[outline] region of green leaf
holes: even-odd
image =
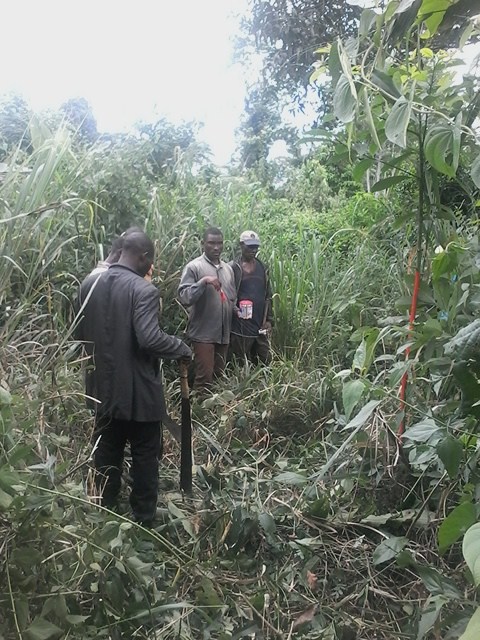
[[[450,125],[444,123],[430,127],[425,138],[425,156],[431,166],[441,173],[454,177],[458,166],[460,145],[459,144],[459,131],[456,125]]]
[[[440,253],[436,254],[432,262],[432,280],[438,280],[441,276],[451,272],[458,264],[458,256],[453,252],[443,251]]]
[[[353,358],[352,367],[352,371],[358,370],[363,373],[365,367],[367,351],[367,347],[365,339],[363,339],[359,345],[356,350]]]
[[[332,78],[332,85],[334,89],[335,89],[342,72],[342,68],[340,60],[338,45],[338,41],[335,41],[331,47],[330,53],[328,61],[329,70]]]
[[[13,497],[0,488],[0,511],[6,511],[10,506],[13,500]]]
[[[8,493],[13,494],[16,492],[14,487],[22,483],[17,473],[12,471],[5,465],[0,468],[0,487]]]
[[[359,24],[358,33],[361,38],[367,36],[373,24],[375,23],[377,16],[376,12],[369,8],[367,8],[362,11]]]
[[[379,150],[381,145],[375,125],[370,105],[368,94],[366,87],[364,87],[360,93],[360,99],[364,109],[366,122],[374,143]]]
[[[474,32],[475,31],[475,27],[473,23],[473,21],[470,21],[467,26],[464,30],[461,37],[459,41],[459,49],[462,50],[465,45],[468,41]]]
[[[478,640],[480,637],[480,608],[478,608],[469,621],[467,627],[462,635],[458,640]]]
[[[453,581],[439,573],[437,570],[431,567],[423,566],[418,566],[417,571],[425,586],[433,596],[442,596],[448,599],[461,599],[462,595]]]
[[[342,73],[338,82],[334,92],[333,103],[334,113],[337,118],[345,123],[351,122],[354,119],[357,102],[357,96],[352,91],[352,86],[348,78]]]
[[[469,528],[464,537],[462,549],[466,563],[472,574],[475,586],[480,586],[480,523],[476,523]]]
[[[380,543],[373,553],[373,564],[378,565],[388,561],[396,557],[404,548],[408,544],[408,539],[405,537],[397,537],[393,536]]]
[[[261,527],[266,534],[273,534],[276,530],[276,526],[275,521],[271,514],[265,512],[261,512],[258,517],[258,520]]]
[[[274,477],[273,481],[288,485],[301,485],[306,483],[307,479],[305,476],[298,473],[287,471],[288,472],[283,472]]]
[[[364,425],[370,417],[376,407],[380,404],[380,400],[371,400],[365,405],[364,405],[357,415],[351,420],[347,424],[343,429],[344,430],[355,429]]]
[[[475,159],[472,164],[471,171],[471,177],[474,183],[477,188],[480,188],[480,154],[479,152],[477,156]]]
[[[67,615],[65,619],[69,624],[74,625],[78,625],[84,623],[91,616],[83,615],[76,615],[70,614],[72,615]]]
[[[461,538],[476,520],[476,508],[471,502],[464,502],[453,509],[440,526],[438,532],[438,538],[439,552],[442,554],[453,544]]]
[[[449,435],[438,443],[437,448],[437,453],[445,468],[450,478],[454,479],[458,472],[463,456],[463,446],[460,440]]]
[[[346,383],[343,387],[342,392],[342,397],[346,420],[349,421],[352,411],[359,401],[362,396],[365,389],[365,384],[360,380],[351,380]]]
[[[379,69],[375,69],[372,73],[371,80],[374,85],[382,91],[385,96],[391,100],[395,100],[400,99],[401,95],[398,89],[393,81],[392,77],[387,74]]]
[[[403,96],[401,96],[394,104],[387,118],[385,125],[385,135],[391,142],[403,148],[407,146],[406,136],[412,108],[412,103]]]
[[[5,388],[0,385],[0,407],[10,405],[12,401],[12,398],[10,393]]]
[[[400,4],[398,6],[394,11],[394,15],[402,13],[408,10],[413,4],[416,0],[401,0]]]
[[[429,33],[429,37],[431,37],[435,34],[444,18],[446,11],[456,0],[452,1],[453,0],[424,0],[418,12],[419,21],[424,21]]]
[[[404,437],[416,443],[421,443],[428,442],[432,436],[439,433],[440,429],[432,418],[427,418],[406,429]]]
[[[390,187],[400,183],[406,180],[410,176],[404,175],[394,175],[396,176],[391,176],[380,180],[372,186],[370,191],[373,193],[374,192],[382,191]]]
[[[374,163],[374,159],[366,158],[357,163],[353,169],[352,172],[353,179],[356,181],[361,182],[362,179],[365,173]]]
[[[24,634],[30,640],[49,640],[60,636],[64,633],[58,626],[42,618],[37,618],[32,623],[25,631]]]
[[[421,617],[419,622],[416,640],[422,640],[434,625],[437,620],[442,608],[448,601],[441,594],[436,596],[430,596],[423,608]]]

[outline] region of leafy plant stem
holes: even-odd
[[[12,609],[15,625],[18,634],[18,638],[21,640],[24,639],[20,628],[16,610],[11,581],[10,577],[8,557],[8,553],[6,549],[6,559],[5,566],[9,593]]]

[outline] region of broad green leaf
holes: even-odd
[[[394,104],[387,118],[385,125],[385,135],[391,142],[403,148],[407,147],[407,140],[406,140],[408,124],[409,124],[412,106],[412,103],[403,96],[401,96]]]
[[[363,339],[359,345],[356,350],[353,358],[352,367],[352,371],[358,370],[363,373],[365,367],[367,350],[366,343],[365,339]]]
[[[69,614],[71,615],[67,615],[65,619],[69,624],[74,625],[78,625],[84,623],[91,616],[83,615],[77,615]]]
[[[30,640],[48,640],[60,637],[63,633],[62,629],[50,622],[42,618],[38,618],[25,630],[24,635]]]
[[[213,581],[205,576],[200,579],[199,585],[195,592],[196,602],[200,605],[206,607],[219,607],[222,603],[220,598],[215,588]]]
[[[396,557],[404,548],[408,544],[408,539],[405,537],[397,537],[393,536],[380,543],[373,553],[373,564],[378,565],[388,561]]]
[[[425,586],[433,596],[442,596],[448,599],[461,599],[462,595],[456,585],[451,579],[444,576],[432,567],[424,566],[418,566],[417,571]]]
[[[340,120],[345,123],[351,122],[354,118],[356,109],[357,101],[356,92],[352,93],[352,86],[349,80],[345,74],[342,74],[339,79],[334,92],[333,102],[334,114]]]
[[[331,48],[328,61],[329,70],[332,78],[332,87],[335,89],[341,75],[342,71],[338,47],[338,41],[336,41],[332,44]]]
[[[387,74],[379,69],[375,69],[372,73],[371,79],[372,83],[380,89],[385,95],[387,97],[392,100],[396,100],[402,97],[391,76]]]
[[[343,430],[351,429],[355,429],[364,425],[370,417],[376,407],[380,404],[380,400],[370,400],[359,412],[354,418],[347,423]]]
[[[421,5],[418,13],[419,21],[424,21],[429,33],[429,37],[431,37],[435,34],[443,19],[448,8],[458,0],[424,0]]]
[[[283,472],[274,477],[273,481],[288,485],[301,485],[306,483],[307,479],[305,476],[298,473],[287,471],[288,472]]]
[[[441,173],[454,177],[458,166],[460,145],[459,140],[460,131],[456,125],[450,125],[444,123],[429,127],[425,140],[425,156],[431,166]]]
[[[428,442],[433,435],[438,434],[440,429],[432,418],[427,418],[406,429],[404,437],[416,443],[421,443]]]
[[[434,281],[439,279],[441,276],[451,272],[458,264],[458,257],[454,252],[450,251],[443,251],[443,252],[436,254],[432,262],[432,278]]]
[[[264,532],[268,534],[273,534],[276,530],[276,526],[275,521],[272,515],[266,512],[261,512],[258,517],[259,523]]]
[[[480,523],[476,523],[470,527],[464,536],[462,550],[466,563],[472,574],[475,586],[480,586]]]
[[[462,635],[458,640],[478,640],[480,637],[480,608],[478,608],[473,615],[469,621],[467,627]]]
[[[423,1],[418,12],[418,16],[424,16],[438,11],[442,11],[447,9],[457,0],[423,0]]]
[[[342,397],[345,414],[346,419],[349,420],[351,415],[352,411],[362,396],[365,388],[365,384],[360,380],[351,380],[346,383],[343,387],[342,392]]]
[[[22,483],[17,473],[10,470],[7,466],[0,467],[0,488],[1,488],[8,493],[13,494],[16,492],[14,487]]]
[[[375,161],[370,158],[366,158],[357,163],[353,169],[352,172],[353,179],[356,181],[361,182],[362,179],[366,171],[373,165]]]
[[[0,511],[6,511],[10,506],[13,500],[13,497],[0,488]]]
[[[445,597],[441,595],[430,596],[423,608],[421,617],[419,622],[416,640],[422,640],[434,625],[437,620],[442,608],[448,601]]]
[[[461,37],[459,41],[459,49],[462,50],[465,45],[468,41],[474,32],[475,31],[475,27],[472,21],[470,21],[467,26],[464,30]]]
[[[480,151],[472,163],[471,172],[471,177],[476,187],[480,188]]]
[[[345,450],[349,447],[350,443],[354,439],[358,432],[368,419],[373,411],[380,403],[379,399],[375,401],[371,401],[364,406],[357,416],[350,421],[343,429],[353,429],[346,439],[342,444],[327,461],[318,472],[312,475],[309,479],[320,481],[326,474]]]
[[[398,6],[394,11],[394,15],[402,13],[408,10],[413,4],[416,0],[401,0],[400,4]]]
[[[394,175],[396,176],[391,176],[380,180],[372,186],[370,191],[373,193],[374,192],[382,191],[390,187],[405,181],[410,177],[406,175]]]
[[[358,33],[361,38],[367,36],[373,24],[375,23],[377,16],[376,12],[372,9],[368,8],[362,11],[359,24]]]
[[[440,526],[438,532],[438,538],[439,552],[442,554],[453,544],[461,538],[476,520],[476,508],[471,502],[465,502],[454,508]]]
[[[168,510],[174,517],[179,519],[184,529],[190,536],[194,537],[194,534],[192,526],[187,514],[177,507],[172,501],[168,501]]]
[[[437,448],[437,453],[445,468],[450,478],[454,479],[457,475],[463,456],[463,446],[460,440],[450,435],[438,443]]]
[[[0,385],[0,407],[4,406],[9,405],[11,404],[12,400],[11,394],[5,388]]]

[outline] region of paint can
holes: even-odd
[[[247,320],[252,318],[253,314],[253,302],[249,300],[241,300],[239,303],[239,310],[240,308],[239,317],[242,319]]]

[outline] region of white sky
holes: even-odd
[[[243,13],[247,0],[84,0],[78,3],[71,0],[16,0],[2,5],[2,19],[0,92],[15,91],[22,93],[34,109],[57,107],[67,98],[81,96],[90,102],[100,131],[118,131],[128,129],[135,120],[164,116],[174,122],[193,119],[205,123],[200,137],[209,144],[218,163],[226,163],[234,149],[234,130],[238,126],[245,93],[244,82],[239,65],[232,65],[233,39],[239,23],[231,13]]]

